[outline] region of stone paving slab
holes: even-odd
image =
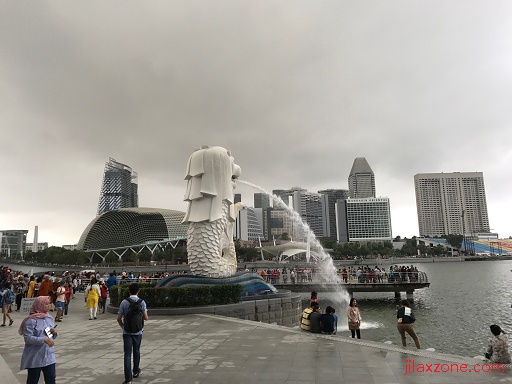
[[[265,384],[282,383],[351,383],[389,384],[404,383],[512,383],[511,369],[507,368],[504,372],[444,372],[414,372],[404,376],[408,359],[417,364],[432,364],[432,368],[447,369],[453,364],[466,364],[470,367],[483,362],[473,359],[402,348],[397,346],[336,336],[310,334],[293,328],[210,315],[150,316],[150,320],[146,324],[141,351],[141,376],[132,382],[143,384],[172,383],[188,384],[243,383]],[[58,327],[59,335],[55,344],[57,359],[57,383],[85,383],[120,384],[124,381],[121,330],[112,314],[99,314],[97,320],[88,320],[88,313],[84,305],[83,295],[79,294],[70,307],[70,313]],[[19,371],[19,365],[24,343],[17,330],[22,319],[21,314],[13,313],[13,327],[0,327],[0,384],[16,384],[26,382],[26,371]]]

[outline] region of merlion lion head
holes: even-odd
[[[219,219],[222,215],[222,205],[224,201],[232,205],[234,200],[234,189],[236,186],[235,180],[241,175],[241,168],[235,162],[229,151],[222,147],[214,146],[212,147],[204,146],[197,150],[190,156],[187,166],[185,180],[187,180],[187,189],[184,198],[184,200],[189,202],[189,207],[185,216],[184,222],[197,222],[206,220],[211,221]]]

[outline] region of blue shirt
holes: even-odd
[[[106,285],[107,283],[107,288],[109,289],[113,286],[117,284],[117,279],[115,277],[111,276],[107,279]]]
[[[56,363],[56,360],[54,352],[54,347],[51,347],[44,343],[44,339],[48,337],[45,332],[46,327],[54,328],[54,321],[53,317],[49,316],[41,319],[35,319],[29,318],[25,323],[23,329],[23,336],[25,341],[25,345],[22,356],[20,370],[43,367]],[[58,335],[53,335],[54,340]]]
[[[122,315],[124,317],[128,311],[130,305],[129,301],[126,299],[121,302],[118,312],[118,315]],[[143,313],[147,311],[147,307],[145,302],[146,301],[142,300],[141,305]],[[137,333],[129,333],[125,331],[123,326],[123,334],[140,335],[141,335],[144,330],[144,329]],[[136,295],[131,295],[130,298],[131,299],[135,301],[139,301],[139,297]]]

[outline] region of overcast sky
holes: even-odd
[[[390,197],[393,236],[417,236],[418,229],[413,176],[418,173],[480,171],[484,174],[490,225],[501,236],[512,236],[512,183],[510,165],[512,161],[512,1],[396,1],[262,1],[31,1],[0,1],[0,229],[29,229],[28,241],[32,241],[34,225],[39,225],[39,239],[52,245],[75,244],[89,222],[95,217],[105,161],[111,156],[139,173],[139,206],[184,210],[185,166],[192,151],[203,144],[227,147],[243,170],[241,178],[269,190],[300,186],[314,192],[329,188],[348,188],[348,175],[355,157],[366,157],[375,174],[377,195]],[[243,202],[252,206],[254,191],[240,184]]]

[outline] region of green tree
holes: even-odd
[[[279,239],[287,241],[288,240],[290,240],[290,237],[288,233],[285,232],[283,233],[279,236]]]
[[[453,247],[459,249],[461,248],[463,239],[465,237],[462,235],[447,235],[445,236],[444,236],[449,244]]]
[[[241,248],[239,253],[237,253],[239,259],[241,259],[245,262],[252,262],[258,260],[258,259],[260,255],[258,251],[255,247],[243,247],[245,248]]]
[[[446,254],[447,250],[443,245],[439,244],[436,245],[436,246],[432,248],[433,253],[437,256],[443,255]]]
[[[184,248],[183,246],[180,247],[176,247],[174,250],[174,264],[188,263],[188,257],[185,246]]]
[[[115,263],[119,261],[119,259],[117,255],[115,253],[111,252],[105,258],[105,262],[110,263]]]
[[[132,252],[130,256],[130,261],[134,262],[136,266],[137,265],[139,264],[139,260],[140,256],[139,253],[135,252]]]
[[[140,252],[139,255],[139,261],[144,262],[149,262],[152,258],[152,254],[148,251],[144,252]]]

